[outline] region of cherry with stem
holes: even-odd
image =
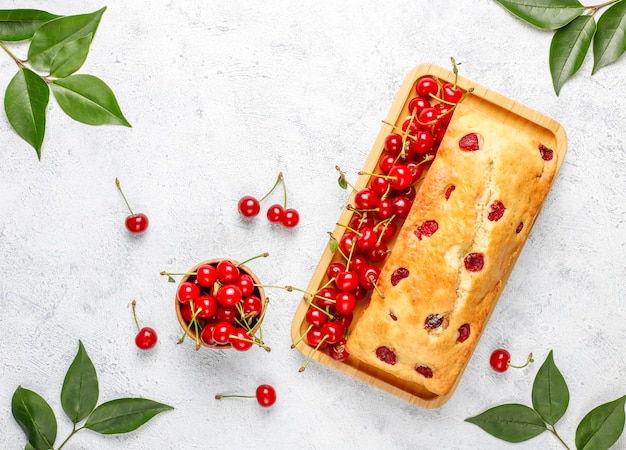
[[[120,181],[117,177],[115,180],[116,185],[124,200],[130,213],[127,217],[125,221],[126,228],[133,234],[138,234],[143,232],[147,229],[149,222],[148,217],[143,213],[134,213],[121,187]]]
[[[153,328],[149,327],[140,327],[137,317],[136,310],[136,300],[132,300],[132,309],[134,318],[138,332],[135,338],[135,342],[138,348],[143,350],[147,350],[153,348],[156,344],[158,340],[157,333]]]

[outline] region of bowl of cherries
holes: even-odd
[[[203,347],[218,349],[234,349],[240,351],[245,351],[256,345],[268,351],[271,349],[263,343],[261,329],[268,301],[258,277],[248,267],[231,259],[222,258],[204,261],[196,265],[189,272],[184,273],[176,291],[175,308],[178,319],[184,333],[179,342],[182,343],[187,336],[195,342],[197,350]],[[167,276],[175,275],[163,272]]]

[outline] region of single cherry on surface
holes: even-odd
[[[510,353],[506,349],[498,348],[491,353],[490,360],[490,365],[494,371],[499,372],[505,372],[509,367],[516,368],[523,368],[534,361],[532,354],[531,352],[528,357],[526,362],[522,365],[517,366],[510,363],[511,357]]]
[[[158,339],[156,331],[152,328],[148,327],[140,327],[137,319],[136,312],[136,301],[133,299],[132,304],[133,315],[138,331],[137,335],[135,337],[135,342],[137,347],[143,350],[148,350],[154,347],[157,343]]]
[[[215,396],[215,400],[220,400],[226,398],[256,398],[258,404],[262,407],[269,407],[276,403],[277,398],[276,391],[272,385],[266,384],[261,384],[256,388],[255,395],[226,394],[219,394]]]
[[[139,234],[143,232],[147,229],[149,222],[148,217],[143,213],[134,213],[121,187],[120,181],[117,177],[115,180],[116,185],[124,200],[130,213],[130,215],[126,217],[125,224],[126,228],[133,234]]]

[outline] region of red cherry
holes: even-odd
[[[356,193],[354,200],[356,208],[360,210],[375,209],[379,201],[379,197],[372,189],[368,188],[364,188]]]
[[[357,240],[357,237],[355,233],[351,231],[346,231],[342,236],[339,241],[339,247],[343,254],[347,256],[351,253],[353,248],[356,244]]]
[[[385,139],[384,144],[384,148],[389,154],[396,155],[400,154],[402,150],[402,146],[403,140],[400,134],[394,132],[389,134]]]
[[[309,307],[305,316],[307,322],[314,326],[319,328],[327,322],[328,322],[328,315],[324,312],[318,308],[314,307]]]
[[[306,337],[307,342],[311,347],[318,348],[324,347],[325,343],[326,342],[322,342],[323,335],[320,328],[313,327],[307,332]]]
[[[349,228],[355,229],[357,230],[364,226],[374,226],[374,219],[372,215],[367,213],[363,214],[354,214],[351,219],[349,224]]]
[[[392,201],[392,210],[395,215],[400,218],[406,218],[408,215],[412,205],[412,202],[407,197],[401,196],[395,196]]]
[[[257,401],[261,407],[269,407],[273,405],[276,401],[277,397],[275,389],[271,386],[267,384],[263,384],[258,386],[255,393]]]
[[[335,309],[338,314],[345,315],[350,314],[354,311],[356,304],[356,299],[355,295],[350,292],[339,292],[336,297]]]
[[[316,305],[322,308],[332,307],[335,303],[335,299],[337,295],[337,290],[331,287],[327,287],[318,291],[316,295],[314,300]]]
[[[281,205],[277,204],[274,204],[268,208],[266,215],[269,222],[274,223],[281,223],[284,213],[284,209]]]
[[[340,362],[344,361],[348,358],[349,354],[346,348],[346,342],[345,338],[341,338],[337,343],[327,346],[327,352],[330,357],[335,360]]]
[[[252,339],[245,329],[239,327],[234,329],[229,338],[229,341],[233,349],[240,351],[247,351],[252,347],[253,343]]]
[[[503,349],[496,349],[491,355],[490,360],[490,364],[493,370],[497,372],[503,372],[507,370],[510,362],[510,354],[507,350]]]
[[[411,99],[408,106],[409,113],[416,116],[426,107],[430,106],[430,100],[427,98],[418,96]]]
[[[380,158],[379,163],[378,165],[382,172],[386,174],[388,173],[391,168],[396,162],[396,156],[389,154],[385,154]]]
[[[240,275],[239,268],[231,261],[226,259],[220,261],[217,266],[217,275],[219,280],[223,283],[232,283],[237,281]]]
[[[358,275],[355,271],[348,270],[347,271],[339,272],[335,278],[335,284],[340,291],[348,292],[354,290],[358,284]]]
[[[206,345],[213,346],[217,344],[213,337],[213,332],[217,324],[215,323],[207,323],[202,329],[200,333],[200,338]]]
[[[141,233],[147,229],[149,222],[148,218],[145,214],[141,213],[136,213],[138,214],[133,214],[128,216],[125,221],[126,228],[132,233],[137,234]]]
[[[186,322],[190,322],[192,320],[193,316],[192,309],[191,311],[191,306],[188,304],[180,304],[180,312],[182,317]]]
[[[388,174],[389,178],[389,183],[391,187],[395,190],[403,190],[409,187],[413,181],[413,176],[411,172],[406,165],[401,164],[397,164],[391,168]]]
[[[346,268],[345,264],[339,262],[335,262],[330,264],[329,265],[326,273],[329,279],[335,278],[337,274],[338,273],[345,270]]]
[[[330,321],[323,325],[320,329],[322,335],[322,339],[325,339],[326,344],[333,344],[338,342],[343,336],[344,329],[338,322],[334,322]]]
[[[222,286],[217,293],[217,300],[219,304],[225,307],[233,307],[242,300],[242,292],[238,285],[231,284],[227,284]]]
[[[359,283],[364,289],[370,290],[374,289],[376,283],[380,274],[380,269],[375,266],[369,266],[359,274]]]
[[[143,213],[139,213],[135,214],[131,208],[121,187],[119,180],[115,178],[116,185],[124,200],[130,213],[125,220],[125,225],[128,230],[129,231],[134,234],[138,234],[143,232],[147,229],[149,222],[148,217]]]
[[[367,258],[363,255],[353,255],[352,259],[350,263],[350,268],[352,271],[359,272],[368,265],[368,263]]]
[[[428,130],[432,132],[434,126],[437,122],[437,120],[439,113],[438,109],[435,107],[430,107],[423,109],[420,113],[418,117],[418,121],[421,129]]]
[[[420,154],[424,154],[431,150],[433,147],[435,140],[431,132],[427,130],[418,130],[409,141],[409,148],[416,153]]]
[[[207,264],[198,267],[196,273],[196,281],[199,286],[208,288],[212,287],[217,280],[217,270],[215,266]]]
[[[214,296],[207,295],[203,295],[193,302],[196,309],[201,311],[197,313],[197,317],[202,318],[209,318],[213,316],[217,311],[218,305],[217,301]]]
[[[364,227],[359,231],[359,235],[357,241],[357,245],[362,249],[366,249],[371,248],[375,245],[378,240],[378,236],[374,229],[370,227]]]
[[[242,302],[242,306],[244,314],[247,318],[258,317],[256,316],[260,315],[263,309],[263,304],[261,300],[258,296],[254,295],[249,295],[244,298]]]
[[[238,205],[238,209],[241,215],[248,218],[257,216],[260,211],[260,202],[255,198],[251,196],[244,196],[239,200]]]
[[[381,242],[372,248],[367,250],[365,253],[369,260],[373,262],[382,262],[387,256],[389,252],[387,245],[383,242]]]
[[[239,310],[235,307],[227,307],[221,306],[223,307],[218,308],[216,316],[217,321],[221,322],[225,322],[229,323],[234,324],[235,320],[239,317]]]
[[[136,302],[134,299],[132,302],[132,309],[134,318],[138,331],[137,335],[135,337],[135,342],[137,347],[143,350],[147,350],[153,348],[156,344],[158,339],[156,331],[153,328],[147,327],[140,328],[136,313]]]
[[[234,330],[233,324],[226,322],[218,322],[215,326],[212,335],[214,340],[217,344],[224,345],[229,343],[229,339]]]
[[[253,278],[247,273],[242,273],[236,283],[239,287],[242,293],[242,297],[246,297],[254,293],[255,288],[255,282]]]
[[[376,215],[379,219],[383,220],[387,219],[391,217],[393,213],[392,200],[391,198],[384,198],[379,201],[377,210],[376,211]]]
[[[158,339],[155,330],[149,327],[142,327],[138,333],[135,338],[135,342],[138,348],[143,350],[147,350],[153,348],[156,344]]]
[[[194,283],[188,281],[182,283],[179,287],[177,295],[180,303],[188,303],[189,301],[193,301],[197,300],[200,296],[200,290],[198,286]]]
[[[389,181],[385,178],[378,176],[373,176],[370,181],[370,187],[379,197],[383,197],[384,195],[388,193],[389,187]]]
[[[432,96],[438,96],[439,90],[439,85],[434,77],[428,75],[420,78],[416,85],[416,91],[419,96],[428,98]]]
[[[299,222],[300,218],[299,214],[296,209],[291,208],[287,208],[289,209],[285,209],[281,221],[282,225],[287,228],[294,228]]]
[[[445,83],[443,86],[443,100],[447,102],[454,103],[458,103],[463,96],[463,90],[451,83]]]

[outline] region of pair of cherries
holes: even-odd
[[[260,213],[261,207],[261,202],[265,200],[276,188],[281,183],[283,187],[283,204],[274,204],[269,207],[266,213],[266,217],[270,223],[279,224],[287,228],[293,228],[297,226],[300,219],[299,212],[293,208],[287,208],[287,193],[284,178],[282,172],[280,172],[275,183],[268,193],[258,199],[252,196],[248,195],[241,198],[238,203],[238,208],[239,212],[243,217],[250,218],[256,217]]]

